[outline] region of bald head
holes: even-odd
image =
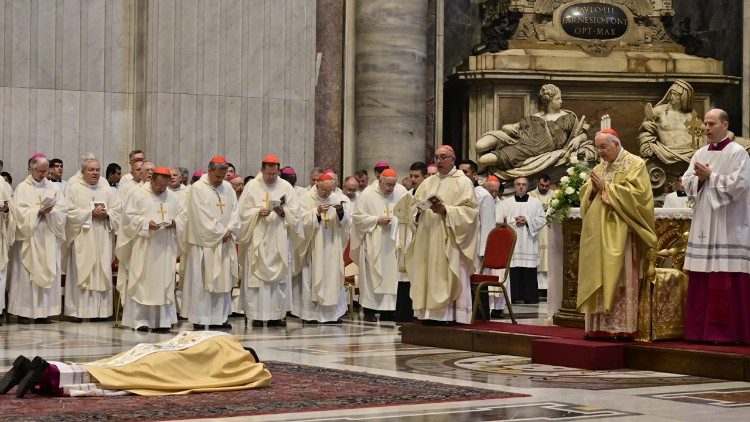
[[[713,143],[719,143],[727,137],[729,124],[728,119],[728,115],[723,109],[711,109],[705,115],[703,125],[708,142]]]

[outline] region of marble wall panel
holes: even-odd
[[[56,14],[59,9],[56,2],[39,2],[42,7],[38,7],[38,18],[36,24],[37,35],[35,48],[37,57],[36,80],[35,87],[53,89],[55,80],[55,67],[56,29]]]
[[[102,156],[103,166],[110,162],[126,163],[127,152],[134,147],[144,149],[156,164],[179,164],[191,168],[204,167],[209,157],[219,152],[233,160],[242,174],[255,173],[260,157],[272,151],[304,173],[313,166],[316,14],[316,0],[73,0],[54,2],[43,0],[6,0],[0,3],[0,84],[0,153],[14,175],[25,175],[25,160],[38,147],[51,156],[58,156],[66,162],[65,178],[76,171],[79,154],[89,151]]]

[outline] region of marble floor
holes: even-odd
[[[246,327],[243,318],[230,318],[234,334],[244,343],[256,349],[261,359],[281,361],[435,382],[525,394],[523,398],[449,402],[414,405],[243,417],[235,420],[298,421],[371,421],[394,420],[414,421],[575,420],[599,420],[615,418],[619,421],[706,421],[750,421],[750,383],[732,382],[673,374],[629,370],[593,371],[533,364],[526,358],[441,349],[403,344],[393,323],[366,323],[358,316],[346,318],[343,325],[301,325],[298,319],[290,319],[287,327],[260,328]],[[114,328],[111,322],[84,323],[56,322],[49,325],[24,326],[13,323],[0,326],[0,370],[6,370],[18,354],[39,355],[52,360],[88,361],[112,355],[142,342],[157,342],[169,338],[170,334],[139,333],[128,329]],[[545,323],[543,306],[517,310],[529,318],[521,323]],[[174,331],[191,328],[185,321]]]

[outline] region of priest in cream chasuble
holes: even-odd
[[[436,323],[470,323],[472,305],[469,279],[475,270],[474,261],[476,254],[477,240],[478,208],[472,182],[455,166],[455,154],[450,146],[442,146],[436,150],[437,174],[429,177],[420,185],[415,194],[416,202],[412,209],[412,215],[417,225],[413,241],[409,246],[406,256],[406,267],[411,283],[410,293],[416,317]],[[435,204],[422,210],[419,204],[432,198]],[[435,198],[443,201],[438,204]]]
[[[399,270],[397,244],[399,237],[399,221],[394,215],[394,209],[399,200],[407,193],[406,189],[395,190],[398,183],[398,175],[394,169],[386,169],[381,174],[376,185],[369,186],[359,194],[353,217],[350,256],[359,268],[359,286],[360,292],[359,301],[363,308],[365,321],[375,321],[375,313],[379,312],[381,320],[392,320],[395,309],[399,278]]]
[[[208,173],[202,175],[198,181],[191,185],[180,219],[185,222],[185,232],[180,241],[184,242],[182,247],[186,250],[182,300],[180,314],[194,324],[196,329],[204,329],[207,324],[217,329],[228,329],[232,327],[226,322],[231,310],[231,292],[239,275],[236,242],[240,227],[236,193],[230,184],[225,178],[228,167],[225,157],[215,155],[209,163]]]
[[[63,261],[66,272],[65,297],[65,314],[79,323],[81,318],[106,318],[112,314],[113,287],[112,264],[114,257],[113,243],[120,220],[121,207],[119,194],[101,177],[101,164],[96,158],[88,158],[82,164],[81,172],[70,179],[65,190],[65,194],[69,209],[67,219]]]
[[[9,203],[15,242],[10,256],[8,312],[18,316],[21,323],[29,323],[30,318],[38,319],[42,322],[48,322],[49,315],[59,315],[61,311],[61,273],[62,246],[65,236],[65,227],[67,207],[64,197],[57,184],[45,179],[50,164],[43,155],[29,160],[29,176],[17,186],[13,198]]]
[[[136,329],[144,330],[149,328],[158,331],[166,331],[177,322],[175,299],[175,265],[180,249],[177,239],[178,229],[184,230],[183,222],[177,218],[181,211],[178,194],[167,188],[170,176],[168,167],[156,167],[151,180],[141,189],[132,193],[124,207],[118,239],[117,255],[120,261],[120,269],[118,273],[118,287],[123,303],[123,312],[122,325]]]
[[[262,160],[260,173],[246,185],[239,199],[239,211],[241,226],[238,243],[240,248],[239,258],[242,265],[242,282],[240,300],[247,318],[253,320],[253,326],[262,326],[265,321],[270,325],[284,325],[285,314],[291,310],[291,289],[292,267],[290,257],[290,245],[298,243],[301,238],[302,230],[298,223],[298,196],[291,184],[279,177],[279,158],[273,155],[268,155]]]
[[[642,276],[642,258],[645,248],[655,247],[656,243],[654,210],[652,190],[644,160],[624,150],[616,132],[611,129],[604,129],[595,136],[595,146],[602,160],[590,173],[590,178],[581,189],[581,213],[583,220],[580,242],[577,307],[579,312],[585,313],[585,323],[586,335],[590,338],[635,338],[637,326],[638,294],[639,280]]]
[[[345,211],[348,198],[344,195],[336,192],[336,183],[328,172],[319,176],[315,187],[300,198],[300,218],[305,237],[296,250],[303,263],[301,285],[295,286],[292,293],[300,298],[294,303],[300,307],[294,310],[295,315],[304,321],[337,322],[346,311],[348,301],[344,285],[344,271],[343,254],[349,234],[351,217]]]

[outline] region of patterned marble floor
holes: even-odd
[[[419,422],[520,420],[524,421],[561,420],[600,420],[615,418],[619,421],[703,421],[707,419],[726,421],[750,421],[750,383],[723,381],[682,375],[630,370],[596,371],[533,364],[526,358],[441,349],[402,344],[396,327],[391,323],[367,323],[357,317],[345,319],[344,325],[303,326],[295,318],[284,328],[247,328],[242,318],[232,318],[233,332],[244,343],[255,348],[261,358],[414,379],[526,394],[530,397],[498,400],[467,401],[386,407],[235,418],[239,420],[297,421],[370,421],[399,420]],[[53,360],[88,361],[112,355],[142,342],[155,342],[169,338],[169,334],[138,333],[128,329],[116,328],[107,322],[78,324],[57,322],[50,325],[23,326],[7,324],[0,327],[0,366],[4,371],[18,354],[40,355]],[[522,322],[542,323],[543,317]],[[190,328],[190,324],[182,323],[176,330]]]

